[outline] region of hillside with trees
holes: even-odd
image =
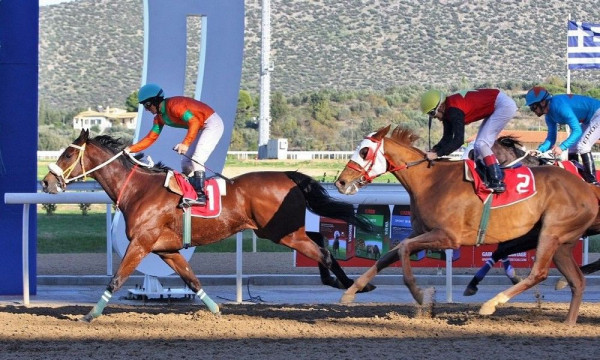
[[[427,119],[418,112],[418,95],[433,85],[449,91],[475,87],[490,86],[504,88],[521,104],[525,90],[535,84],[545,82],[564,92],[566,37],[566,19],[569,14],[576,20],[600,22],[600,10],[594,2],[549,0],[542,2],[535,1],[485,0],[474,2],[451,0],[406,1],[402,0],[272,0],[272,55],[274,59],[271,136],[290,138],[290,149],[350,150],[359,137],[381,125],[403,123],[416,128],[426,127]],[[40,133],[52,130],[59,137],[66,137],[71,116],[79,110],[98,106],[125,107],[126,100],[140,85],[143,51],[143,5],[141,0],[80,0],[40,8]],[[245,50],[240,98],[231,149],[255,149],[257,140],[256,123],[258,100],[260,48],[260,0],[246,0]],[[572,72],[575,92],[595,94],[599,71]],[[527,129],[540,125],[525,108],[511,126]],[[438,136],[441,126],[434,124],[433,136]],[[190,53],[197,53],[196,44],[190,44]]]

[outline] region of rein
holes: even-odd
[[[64,170],[55,163],[48,165],[49,171],[57,177],[61,183],[66,186],[70,182],[77,180],[81,178],[85,179],[89,174],[106,166],[122,155],[126,155],[136,164],[133,169],[139,166],[148,167],[148,168],[154,166],[152,159],[148,156],[148,163],[145,164],[136,159],[128,152],[124,150],[119,152],[109,159],[86,172],[83,160],[83,155],[85,151],[87,143],[82,144],[81,146],[72,144],[68,146],[79,150],[77,157],[73,163]],[[69,178],[69,177],[78,163],[80,164],[82,170],[82,174]],[[128,181],[132,174],[130,174],[126,182]]]
[[[119,192],[116,203],[116,207],[119,208],[120,201],[124,190],[126,187],[135,171],[135,170],[138,166],[138,164],[136,163],[130,172],[125,181]]]

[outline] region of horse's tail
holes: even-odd
[[[311,211],[318,215],[336,219],[343,220],[360,228],[370,233],[373,229],[371,222],[363,216],[356,215],[352,204],[336,200],[328,194],[327,190],[317,181],[305,174],[295,171],[286,171],[285,175],[295,183],[303,193],[306,199],[307,208]]]

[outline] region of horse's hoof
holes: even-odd
[[[89,314],[86,315],[78,319],[78,321],[82,322],[89,323],[93,320],[93,317]]]
[[[568,283],[564,277],[562,277],[556,282],[555,286],[555,290],[560,290],[564,288],[568,285]]]
[[[510,278],[511,281],[513,285],[515,285],[522,281],[521,277],[520,277],[516,275],[514,277]]]
[[[353,294],[343,294],[340,300],[340,303],[344,304],[348,304],[353,302],[355,298],[355,295]]]
[[[434,303],[435,295],[435,288],[433,287],[428,287],[430,288],[426,288],[422,293],[423,294],[422,301],[422,305],[424,304],[429,305],[427,304],[432,304]]]
[[[362,293],[364,293],[372,291],[376,289],[376,286],[371,284],[372,283],[368,283],[364,288],[357,292]]]
[[[470,296],[475,295],[478,291],[478,290],[477,286],[474,286],[468,285],[465,289],[463,293],[464,296]]]
[[[488,302],[485,302],[480,309],[479,314],[482,315],[491,315],[495,312],[496,308],[496,306]]]

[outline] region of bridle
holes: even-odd
[[[57,177],[60,187],[63,191],[68,183],[75,181],[82,178],[85,180],[89,174],[106,166],[122,155],[126,154],[135,164],[147,167],[155,166],[152,160],[148,155],[148,163],[145,164],[136,159],[128,152],[124,150],[119,152],[109,159],[93,168],[87,171],[85,169],[83,158],[87,143],[81,145],[71,144],[68,146],[79,150],[75,161],[64,170],[55,163],[49,164],[48,167],[50,172]],[[69,177],[77,165],[80,164],[82,170],[81,174],[73,177]]]
[[[358,149],[352,157],[347,167],[360,173],[361,177],[354,183],[361,186],[372,182],[376,178],[388,172],[393,172],[407,169],[425,162],[430,161],[426,158],[410,162],[404,162],[400,165],[397,164],[383,151],[384,139],[378,139],[368,135],[361,143]],[[364,159],[360,155],[360,150],[365,147],[369,149]]]

